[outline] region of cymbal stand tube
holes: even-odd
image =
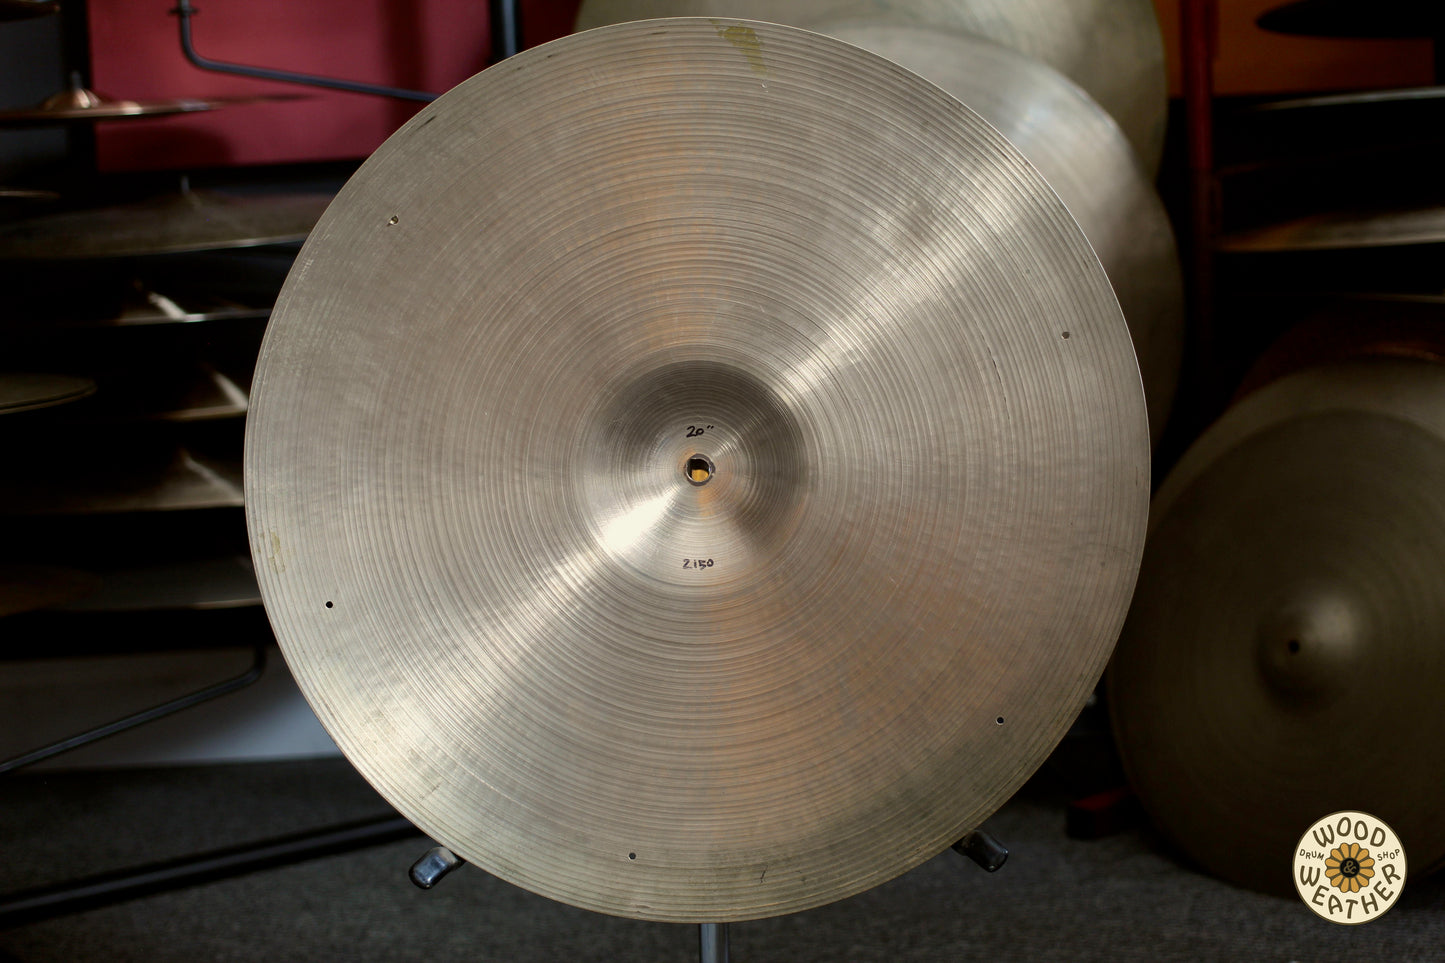
[[[246,687],[260,679],[265,670],[266,652],[264,644],[254,647],[252,663],[246,671],[236,676],[115,721],[91,729],[20,755],[0,761],[0,774],[34,764],[91,743],[173,714]]]
[[[187,60],[200,69],[252,78],[276,81],[421,102],[430,102],[438,96],[434,93],[366,83],[212,60],[201,56],[193,47],[191,17],[200,12],[187,0],[178,0],[178,5],[169,12],[178,17],[181,49]]]
[[[729,963],[729,935],[727,923],[704,923],[699,925],[699,943],[701,963]]]

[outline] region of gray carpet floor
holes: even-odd
[[[1198,960],[1364,961],[1445,959],[1445,887],[1440,879],[1411,879],[1396,908],[1371,924],[1347,928],[1319,920],[1300,901],[1252,893],[1199,874],[1172,858],[1146,827],[1091,842],[1066,837],[1062,795],[1036,778],[987,824],[1012,850],[1007,866],[990,876],[951,852],[858,897],[794,916],[731,925],[733,961]],[[605,917],[548,901],[465,866],[428,893],[411,886],[405,871],[429,844],[420,838],[192,887],[0,931],[0,961],[120,960],[151,961],[696,961],[696,928]],[[383,813],[388,808],[343,761],[330,760],[94,773],[22,773],[0,780],[0,892],[10,893],[55,881]]]

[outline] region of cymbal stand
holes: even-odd
[[[188,0],[178,0],[177,6],[168,12],[178,17],[180,46],[183,54],[190,63],[200,69],[258,79],[275,81],[428,103],[439,95],[429,92],[215,60],[201,56],[194,47],[191,19],[200,11]],[[520,23],[518,15],[517,0],[489,0],[489,21],[492,26],[493,62],[515,54],[521,47]]]
[[[982,830],[976,830],[967,834],[951,847],[955,852],[967,857],[988,872],[994,872],[1003,866],[1008,856],[1008,851],[997,838]],[[444,846],[436,846],[429,850],[411,866],[408,875],[412,882],[421,889],[430,889],[444,877],[466,862]],[[699,923],[699,963],[730,963],[729,923]]]

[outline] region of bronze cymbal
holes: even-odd
[[[878,17],[895,23],[942,27],[977,35],[1045,63],[1075,81],[1118,121],[1151,178],[1158,171],[1163,149],[1168,104],[1163,42],[1155,10],[1151,0],[790,0],[786,4],[765,0],[582,0],[576,22],[577,30],[618,22],[665,17],[738,17],[773,20],[813,29],[822,21]]]
[[[107,99],[81,86],[72,86],[31,107],[0,109],[0,127],[25,127],[167,116],[176,114],[209,111],[220,107],[281,100],[299,99],[301,95],[287,94],[186,98],[140,101]]]
[[[185,190],[134,203],[56,213],[0,224],[0,258],[53,260],[139,256],[242,247],[303,240],[331,199],[331,195],[303,193],[233,194],[204,190]]]
[[[294,675],[341,749],[390,802],[442,844],[497,875],[558,900],[620,916],[692,922],[774,916],[859,893],[938,854],[1002,803],[1048,755],[1090,694],[1127,606],[1143,533],[1149,478],[1148,419],[1128,331],[1104,272],[1065,206],[1012,144],[948,94],[879,56],[818,34],[761,22],[677,20],[607,26],[525,51],[444,94],[389,139],[347,184],[303,248],[270,321],[253,386],[246,450],[247,520],[263,600]]]
[[[1413,208],[1379,211],[1343,211],[1314,215],[1264,227],[1231,233],[1219,239],[1218,250],[1232,253],[1255,253],[1370,248],[1445,242],[1445,205],[1427,205]]]
[[[8,414],[65,404],[85,398],[96,391],[96,383],[89,378],[67,375],[24,372],[0,372],[0,415]]]
[[[60,195],[56,192],[42,189],[0,187],[0,199],[13,200],[51,200],[58,199]]]
[[[0,0],[0,22],[7,22],[54,14],[59,10],[59,0]]]
[[[820,22],[811,28],[871,50],[932,81],[979,113],[1014,144],[1044,176],[1079,223],[1106,270],[1130,328],[1143,377],[1153,439],[1158,442],[1172,405],[1183,349],[1183,284],[1177,249],[1168,216],[1147,175],[1115,121],[1078,86],[1046,65],[985,40],[942,28],[907,26],[876,19]]]
[[[1120,750],[1133,785],[1156,824],[1206,870],[1238,884],[1281,894],[1294,893],[1290,861],[1299,837],[1313,821],[1338,809],[1364,810],[1386,821],[1407,841],[1411,865],[1428,866],[1445,856],[1441,771],[1445,768],[1445,715],[1438,703],[1445,680],[1445,597],[1439,592],[1445,561],[1445,367],[1417,361],[1371,360],[1317,368],[1286,377],[1242,399],[1197,441],[1167,478],[1154,501],[1140,583],[1108,675],[1107,688]]]

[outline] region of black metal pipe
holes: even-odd
[[[517,0],[489,0],[489,21],[491,33],[492,62],[497,62],[517,54],[522,48],[521,27]]]
[[[178,5],[169,12],[178,17],[181,49],[187,60],[200,69],[258,79],[270,80],[412,101],[429,102],[439,96],[433,93],[306,74],[212,60],[199,55],[193,44],[191,18],[199,12],[188,0],[178,0]]]
[[[421,834],[406,818],[390,815],[225,849],[113,873],[92,876],[0,897],[0,928],[16,926],[160,892],[199,884],[278,866],[414,837]]]
[[[266,663],[265,645],[259,645],[254,648],[252,665],[245,672],[223,681],[134,714],[88,730],[12,758],[0,762],[0,774],[24,767],[192,707],[251,685],[263,675]]]

